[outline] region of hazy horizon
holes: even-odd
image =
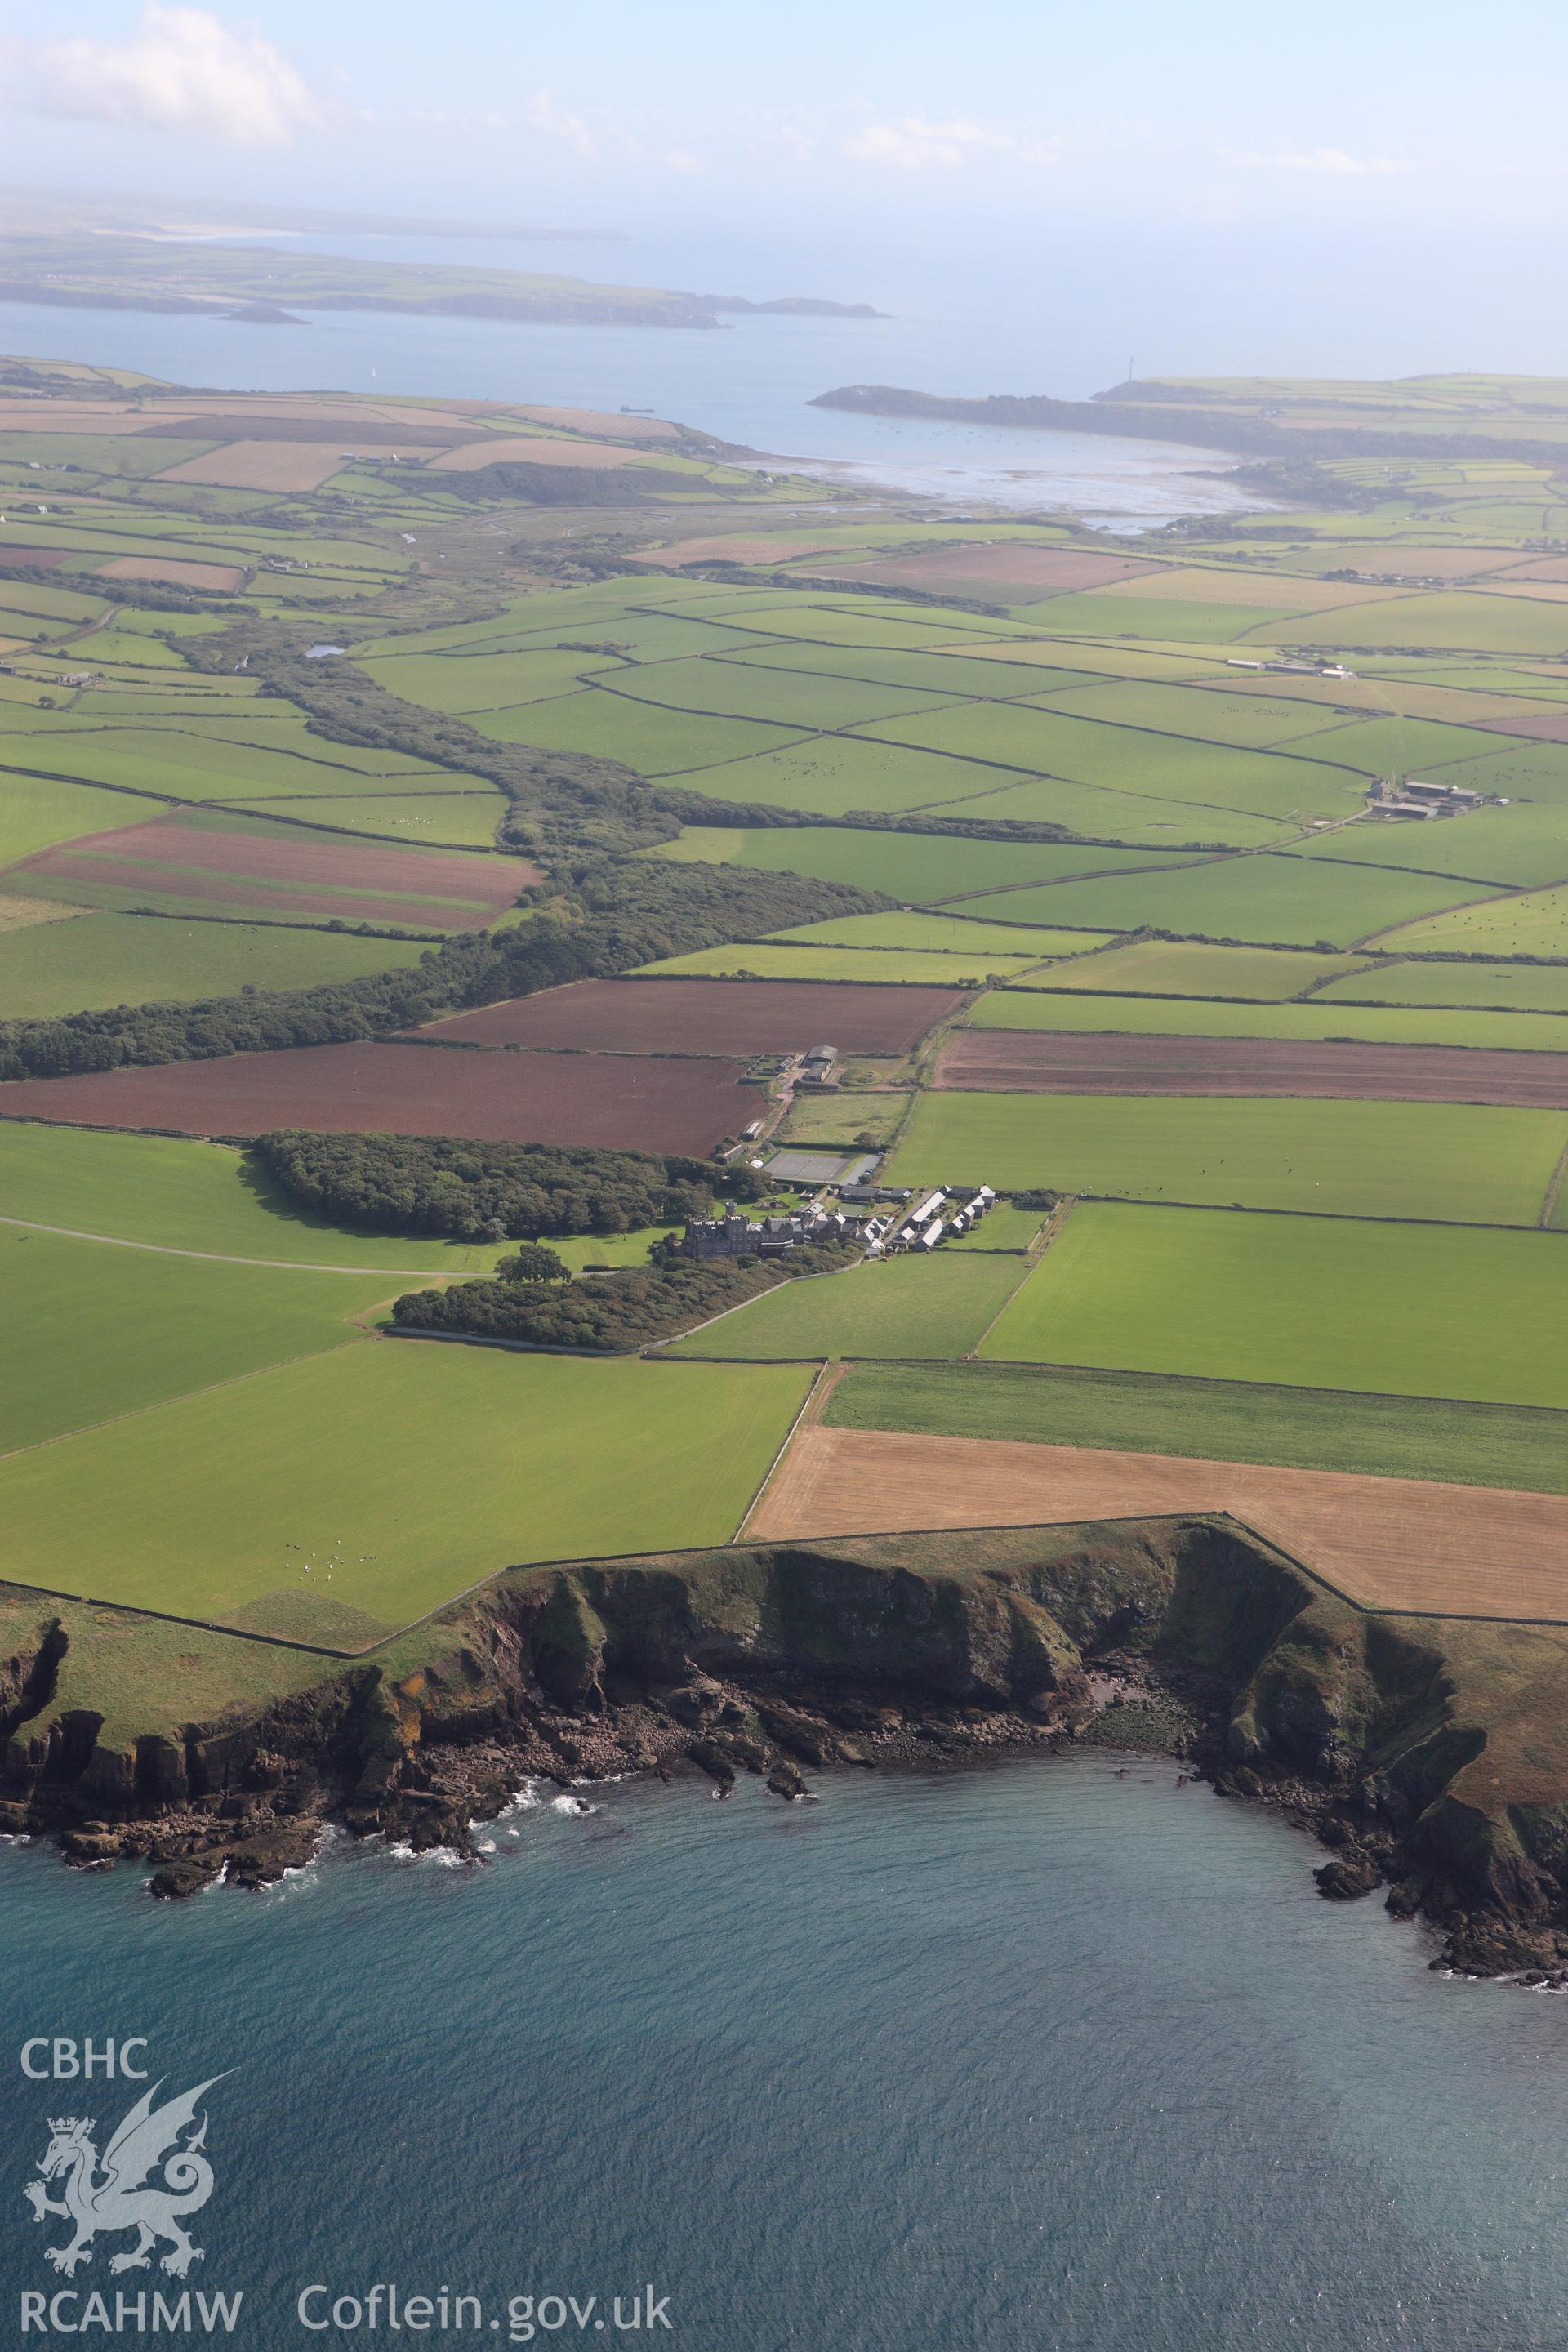
[[[253,204],[600,233],[612,243],[484,245],[488,261],[647,285],[862,301],[949,322],[954,356],[943,389],[1087,391],[1139,373],[1260,371],[1384,375],[1474,368],[1550,374],[1568,368],[1568,331],[1543,302],[1568,202],[1551,72],[1521,70],[1556,34],[1542,7],[1506,5],[1480,49],[1453,5],[1355,12],[1335,0],[1305,30],[1269,28],[1226,0],[1180,21],[1140,0],[1123,13],[1111,75],[1102,32],[1059,7],[991,6],[963,37],[929,4],[834,12],[803,0],[780,31],[700,0],[679,32],[631,10],[585,27],[477,0],[456,43],[434,44],[410,7],[269,0],[259,25],[246,8],[78,0],[69,38],[37,37],[30,11],[0,0],[8,183],[57,191],[144,191],[193,207]]]

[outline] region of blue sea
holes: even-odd
[[[191,2230],[206,2252],[187,2284],[244,2295],[236,2338],[268,2347],[368,2336],[375,2284],[462,2316],[447,2333],[525,2342],[616,2333],[614,2297],[689,2352],[1523,2352],[1568,2340],[1568,2002],[1431,1973],[1429,1938],[1369,1903],[1336,1907],[1318,1898],[1306,1840],[1153,1762],[1098,1753],[951,1774],[821,1774],[820,1802],[785,1806],[749,1781],[721,1804],[700,1778],[540,1795],[481,1833],[496,1849],[481,1869],[335,1840],[319,1863],[262,1896],[220,1888],[181,1906],[153,1902],[134,1868],[79,1875],[38,1847],[0,1853],[5,2041],[142,2037],[169,2094],[222,2074],[205,2100],[215,2190]],[[64,2225],[34,2223],[20,2195],[57,2113],[92,2114],[103,2142],[139,2085],[24,2081],[15,2055],[0,2247],[8,2296],[58,2288],[41,2254]],[[177,2289],[158,2272],[110,2280],[107,2240],[74,2289]]]

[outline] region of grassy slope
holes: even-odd
[[[369,1310],[388,1295],[391,1278],[216,1265],[0,1226],[0,1281],[6,1301],[6,1347],[0,1358],[0,1454],[336,1344],[350,1337],[348,1318]]]
[[[1089,1203],[1081,1203],[982,1345],[985,1357],[1426,1396],[1568,1408],[1568,1371],[1560,1339],[1568,1304],[1568,1244],[1548,1234]]]
[[[835,1356],[940,1357],[961,1354],[973,1347],[1023,1275],[1023,1261],[1013,1256],[973,1254],[921,1260],[907,1257],[857,1267],[840,1275],[791,1281],[676,1345],[675,1353],[731,1359],[773,1360]]]
[[[953,1093],[924,1095],[917,1104],[889,1172],[891,1182],[990,1182],[999,1189],[1036,1186],[1165,1202],[1527,1225],[1535,1223],[1553,1169],[1568,1138],[1568,1113],[1469,1106],[1315,1100]]]
[[[500,1248],[429,1239],[362,1234],[307,1216],[259,1177],[237,1149],[190,1140],[41,1126],[7,1120],[0,1123],[0,1200],[8,1217],[181,1249],[305,1265],[346,1267],[389,1274],[484,1272],[493,1264]]]
[[[336,935],[289,927],[202,922],[100,913],[0,934],[0,1018],[37,1018],[151,1001],[174,1002],[236,993],[247,984],[268,989],[312,986],[415,961],[423,950],[418,943]]]
[[[909,1366],[857,1366],[831,1393],[823,1414],[826,1424],[1058,1444],[1568,1493],[1568,1416],[1554,1412],[1345,1394],[1328,1391],[1110,1372],[996,1365]]]
[[[725,1541],[737,1526],[808,1387],[802,1368],[679,1366],[535,1359],[481,1349],[367,1340],[0,1463],[0,1506],[30,1581],[61,1591],[292,1633],[305,1639],[334,1612],[355,1611],[369,1639],[510,1563]]]

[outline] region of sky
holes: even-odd
[[[1155,278],[1169,268],[1233,284],[1233,303],[1285,306],[1297,286],[1345,271],[1381,278],[1390,309],[1447,300],[1458,364],[1467,337],[1494,337],[1503,295],[1527,315],[1529,287],[1554,282],[1568,218],[1568,150],[1560,129],[1565,17],[1542,0],[1501,0],[1484,15],[1454,0],[1319,0],[1310,10],[1266,10],[1252,0],[1123,0],[1098,8],[1069,0],[791,0],[784,8],[693,0],[670,12],[637,0],[469,0],[446,12],[412,0],[72,1],[67,14],[0,0],[0,178],[14,184],[163,194],[625,232],[646,266],[589,246],[557,266],[646,281],[657,251],[752,244],[782,290],[878,296],[883,282],[969,265],[1026,293],[1034,263]],[[1542,324],[1537,366],[1563,364],[1558,329]],[[1522,325],[1497,364],[1530,365]]]

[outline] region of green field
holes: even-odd
[[[1568,878],[1568,812],[1563,806],[1517,802],[1506,808],[1484,807],[1454,819],[1419,823],[1384,821],[1359,824],[1326,835],[1304,854],[1341,862],[1395,866],[1515,887],[1540,886]],[[1436,781],[1454,781],[1444,772]]]
[[[1022,956],[1034,961],[1082,954],[1108,943],[1111,936],[970,919],[952,912],[905,912],[849,917],[808,925],[771,935],[779,942],[798,942],[809,947],[899,950],[961,953],[971,959],[988,955]]]
[[[674,712],[585,688],[571,695],[508,710],[473,713],[469,722],[497,740],[617,760],[649,777],[704,770],[772,750],[794,740],[800,730],[725,718]],[[762,798],[766,795],[745,793],[737,797]]]
[[[967,1026],[989,1029],[1346,1041],[1568,1053],[1568,1020],[1528,1013],[1468,1012],[1442,1007],[1361,1006],[1315,997],[1305,1003],[1243,1003],[1176,998],[1079,994],[1039,989],[1031,982],[985,993],[965,1016]]]
[[[277,1264],[328,1267],[392,1276],[487,1272],[505,1246],[360,1233],[306,1215],[279,1192],[242,1152],[228,1146],[168,1138],[110,1133],[0,1119],[0,1193],[5,1217],[158,1246]]]
[[[1456,950],[1473,955],[1568,957],[1568,887],[1523,893],[1512,898],[1490,897],[1481,903],[1407,925],[1390,934],[1384,944],[1402,951]]]
[[[1000,1191],[1041,1185],[1078,1194],[1365,1216],[1533,1226],[1568,1134],[1568,1113],[1464,1105],[1362,1101],[954,1093],[921,1095],[885,1177],[890,1183],[990,1183]]]
[[[944,1251],[1022,1253],[1027,1251],[1042,1230],[1044,1220],[1041,1211],[1019,1209],[1004,1201],[996,1203],[970,1233],[945,1240],[941,1247]]]
[[[1206,939],[1350,948],[1365,936],[1478,896],[1487,887],[1381,867],[1365,867],[1278,854],[1202,861],[1184,867],[1070,881],[1015,893],[1014,919],[1121,931],[1149,928]]]
[[[826,982],[853,982],[963,987],[979,984],[990,974],[1011,976],[1026,971],[1038,958],[997,954],[988,943],[959,955],[912,950],[836,948],[743,941],[729,947],[705,949],[642,967],[644,976],[741,976]]]
[[[1568,652],[1568,605],[1509,594],[1455,592],[1396,598],[1363,606],[1348,605],[1294,619],[1289,634],[1295,644],[1350,649],[1417,646],[1510,653],[1559,655]]]
[[[747,828],[685,827],[679,840],[647,854],[688,862],[732,863],[764,870],[785,870],[878,890],[911,904],[932,904],[1026,883],[1150,865],[1151,853],[1120,847],[955,838],[904,832],[810,825]],[[1013,920],[1011,911],[998,905],[996,914]]]
[[[671,1351],[679,1355],[754,1360],[833,1357],[942,1358],[962,1355],[973,1348],[1025,1273],[1022,1258],[1000,1255],[949,1255],[940,1251],[929,1258],[907,1255],[856,1266],[841,1274],[789,1281],[678,1343]]]
[[[275,925],[195,921],[100,912],[0,932],[0,1018],[40,1018],[129,1003],[185,1001],[234,994],[246,986],[272,989],[314,986],[417,961],[421,945]]]
[[[1310,753],[1336,761],[1345,756],[1329,735],[1347,723],[1336,710],[1286,698],[1226,691],[1217,687],[1187,687],[1126,678],[1111,684],[1101,679],[1085,689],[1050,686],[1049,705],[1068,714],[1257,751],[1316,735],[1321,739],[1310,746]],[[1042,703],[1046,698],[1037,685],[1034,698]]]
[[[362,1646],[504,1567],[542,1559],[722,1543],[734,1533],[806,1392],[810,1374],[800,1366],[729,1367],[533,1358],[481,1348],[363,1339],[0,1462],[0,1497],[14,1580],[344,1646]]]
[[[8,761],[26,759],[9,740],[0,751],[0,867],[61,842],[76,839],[161,813],[160,805],[104,790],[20,773]],[[40,754],[33,763],[43,769],[58,764],[49,755]]]
[[[334,1346],[350,1336],[348,1318],[368,1311],[389,1295],[389,1278],[205,1263],[106,1243],[78,1241],[0,1224],[0,1275],[6,1303],[7,1348],[0,1365],[0,1454],[279,1362]]]
[[[1549,1234],[1092,1203],[1079,1204],[983,1344],[987,1358],[1514,1404],[1568,1407],[1568,1366],[1560,1339],[1568,1304],[1568,1243]]]
[[[1361,959],[1280,950],[1237,948],[1152,940],[1136,941],[1096,958],[1076,972],[1043,973],[1031,986],[1156,996],[1277,1001],[1295,996],[1329,976],[1355,973],[1366,968]],[[1030,892],[1026,894],[1032,904],[1046,904],[1045,893]]]
[[[1151,1375],[975,1363],[918,1366],[889,1363],[853,1367],[832,1392],[822,1413],[825,1425],[1043,1443],[1560,1493],[1568,1492],[1568,1415],[1555,1412]]]
[[[1372,965],[1356,977],[1332,982],[1321,992],[1320,1002],[1336,1003],[1355,1002],[1531,1011],[1568,1013],[1568,967],[1412,960],[1384,966]]]
[[[1002,780],[994,771],[931,752],[846,734],[796,738],[788,748],[769,749],[764,741],[754,747],[757,756],[736,756],[726,763],[681,776],[689,789],[731,802],[839,817],[868,813],[895,814],[957,803],[991,790]]]

